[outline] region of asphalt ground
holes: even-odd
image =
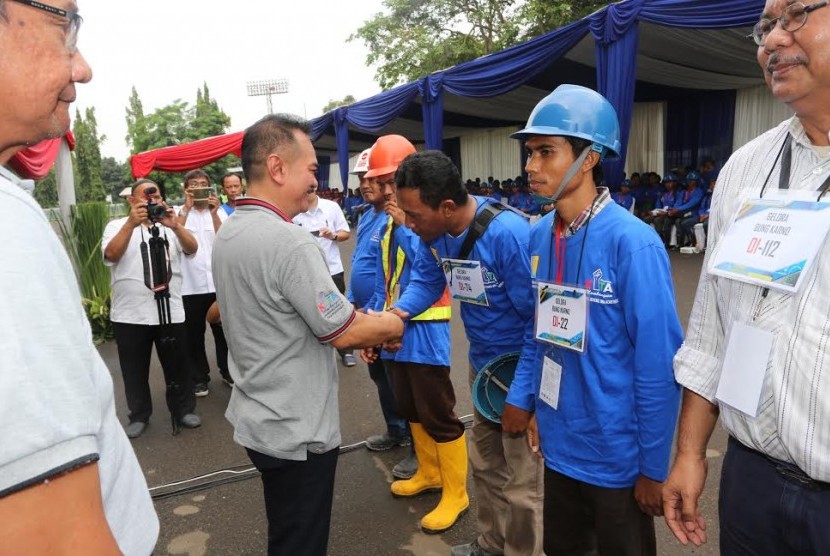
[[[173,436],[165,403],[161,369],[154,354],[152,361],[151,386],[156,410],[144,435],[132,442],[153,494],[173,493],[154,502],[162,526],[155,555],[261,555],[266,553],[267,529],[260,479],[244,471],[252,467],[243,449],[232,441],[232,428],[223,416],[231,391],[219,378],[215,365],[212,338],[208,331],[207,347],[212,377],[209,396],[198,399],[197,413],[204,419],[202,427]],[[452,545],[470,541],[476,537],[476,498],[471,479],[467,480],[472,507],[451,530],[439,535],[426,535],[419,530],[418,520],[438,503],[440,494],[429,494],[410,500],[393,499],[389,491],[392,467],[407,454],[404,447],[378,453],[360,447],[339,456],[328,555],[335,556],[447,555]],[[355,444],[385,429],[375,389],[365,365],[360,361],[355,368],[340,367],[340,399],[343,446]],[[709,542],[701,548],[681,547],[660,518],[656,521],[659,555],[718,554],[717,494],[722,458],[726,444],[726,435],[718,426],[710,446],[709,479],[700,505],[708,523]],[[685,329],[701,267],[702,255],[671,254],[678,311]],[[468,345],[460,318],[452,320],[452,378],[456,391],[458,416],[472,414],[466,359]],[[126,407],[115,343],[107,343],[99,349],[112,372],[119,418],[126,422]],[[347,271],[354,242],[350,240],[340,245]],[[227,469],[231,470],[178,486],[173,483]],[[175,493],[180,489],[200,484],[204,489]],[[229,478],[243,478],[226,484],[214,484]]]

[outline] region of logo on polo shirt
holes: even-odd
[[[332,319],[338,312],[342,310],[345,305],[345,300],[336,292],[330,291],[321,293],[318,296],[318,301],[317,305],[318,309],[326,319]]]
[[[614,287],[611,281],[604,278],[603,270],[598,268],[593,272],[590,284],[589,299],[594,302],[604,304],[616,304],[620,302],[616,297]]]

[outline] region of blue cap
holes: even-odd
[[[685,178],[687,182],[692,180],[696,181],[700,181],[700,176],[696,171],[692,171],[687,174]]]
[[[669,172],[671,173],[666,174],[664,178],[662,179],[662,183],[673,182],[671,181],[675,182],[679,181],[677,176],[673,173]]]
[[[619,158],[621,146],[618,118],[615,110],[608,100],[594,90],[577,85],[563,84],[539,102],[533,110],[524,129],[514,133],[509,137],[523,140],[535,135],[574,137],[590,141],[603,158]]]

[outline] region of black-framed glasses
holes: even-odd
[[[780,22],[783,30],[792,33],[803,27],[806,23],[807,19],[809,13],[830,4],[829,0],[825,0],[806,5],[799,3],[794,3],[789,5],[784,8],[781,15],[777,18],[761,18],[755,25],[750,36],[758,46],[763,46],[768,35],[772,32],[776,25]]]
[[[47,12],[51,14],[66,18],[68,22],[66,34],[66,45],[70,52],[77,52],[77,39],[79,30],[83,20],[77,10],[67,10],[39,2],[36,0],[11,0],[19,3]]]

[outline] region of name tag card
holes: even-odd
[[[728,228],[710,262],[709,271],[712,274],[789,293],[798,292],[830,228],[830,201],[815,202],[815,193],[810,194],[811,200],[800,200],[794,197],[805,197],[795,192],[780,198],[748,199],[742,203],[732,225]]]
[[[537,293],[535,335],[536,340],[579,352],[583,352],[585,348],[588,305],[587,290],[580,288],[555,284],[541,281],[537,281]]]
[[[544,358],[542,378],[540,386],[540,399],[554,409],[558,409],[559,398],[562,374],[562,367],[546,355]]]
[[[480,261],[470,261],[445,258],[442,262],[442,266],[452,298],[464,302],[484,306],[489,306],[484,284]]]

